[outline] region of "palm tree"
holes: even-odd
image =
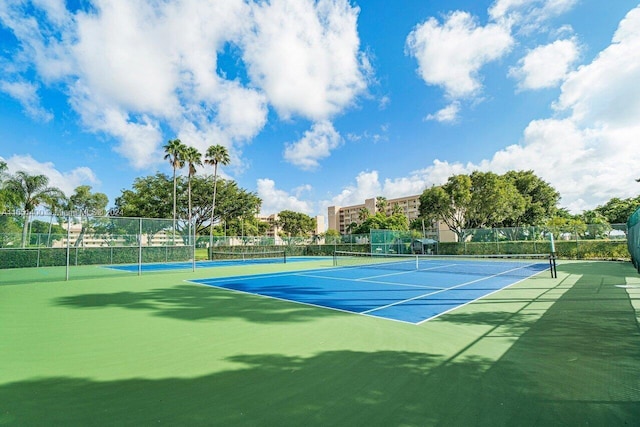
[[[210,228],[210,249],[213,245],[213,243],[214,210],[215,210],[217,186],[217,178],[218,164],[227,165],[231,161],[226,147],[218,145],[208,147],[205,156],[205,163],[214,166],[214,189],[211,215]]]
[[[191,193],[191,178],[196,172],[195,166],[202,166],[202,155],[196,148],[192,147],[186,147],[183,153],[183,160],[187,163],[188,167],[188,210],[189,232],[189,239],[191,239],[192,210]]]
[[[370,215],[370,214],[369,210],[365,207],[362,207],[358,212],[358,220],[359,218],[360,222],[364,222]]]
[[[380,196],[376,198],[376,208],[378,212],[382,212],[382,214],[386,215],[386,209],[388,205],[388,203],[386,197],[385,197]]]
[[[11,194],[9,192],[5,187],[7,182],[10,177],[8,170],[8,166],[6,162],[0,160],[0,211],[4,211],[9,203],[11,198]]]
[[[29,218],[33,210],[41,204],[50,202],[55,199],[60,199],[64,198],[63,192],[57,188],[48,186],[49,178],[44,175],[30,175],[26,172],[22,171],[18,171],[15,175],[10,177],[5,183],[5,187],[13,196],[20,206],[24,216],[24,220],[22,236],[22,247],[26,246],[29,223]]]
[[[59,197],[54,196],[48,198],[43,204],[47,207],[50,212],[50,218],[46,246],[49,247],[51,243],[51,239],[52,225],[54,217],[58,218],[58,222],[60,222],[59,216],[56,212],[58,209],[63,207],[69,203],[67,199],[62,193]]]
[[[176,221],[176,202],[177,198],[176,189],[176,170],[184,167],[183,153],[186,147],[178,138],[173,140],[169,140],[167,144],[163,146],[165,153],[164,159],[169,161],[173,169],[173,235],[175,241]]]

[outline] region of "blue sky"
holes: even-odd
[[[52,183],[70,194],[76,186],[86,184],[109,196],[111,206],[122,189],[130,188],[135,177],[172,171],[163,158],[162,145],[176,137],[204,152],[210,144],[226,145],[233,160],[220,173],[261,196],[265,215],[287,209],[324,216],[328,206],[357,204],[377,195],[392,198],[421,193],[427,187],[444,183],[452,174],[486,171],[532,170],[562,193],[561,206],[575,213],[598,206],[613,197],[635,197],[640,191],[635,179],[640,177],[640,5],[637,0],[536,0],[454,1],[236,0],[116,1],[0,0],[0,156],[12,170],[48,174]],[[212,173],[211,168],[201,168],[199,173]]]

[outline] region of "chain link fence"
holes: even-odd
[[[192,260],[195,269],[195,260],[210,258],[207,249],[243,251],[260,250],[285,250],[288,256],[330,256],[336,251],[340,251],[407,254],[411,253],[456,254],[542,254],[550,252],[549,234],[554,234],[556,254],[561,258],[582,259],[628,259],[632,253],[637,267],[639,262],[638,221],[640,213],[636,212],[628,224],[566,225],[555,227],[523,227],[463,230],[454,241],[439,241],[435,235],[427,238],[417,231],[372,230],[370,234],[356,235],[297,237],[263,236],[213,236],[196,234],[185,220],[130,218],[73,214],[39,215],[31,213],[0,214],[0,269],[64,267],[67,279],[70,268],[85,266],[109,266],[123,264],[137,265],[139,275],[143,264],[188,262]],[[91,273],[97,275],[95,267]]]
[[[633,264],[640,274],[640,208],[629,217],[627,224],[628,232],[627,245]]]

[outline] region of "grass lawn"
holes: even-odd
[[[333,426],[465,426],[634,425],[640,418],[640,277],[628,262],[561,262],[556,280],[542,274],[418,326],[226,291],[185,282],[190,279],[322,267],[331,261],[308,262],[135,275],[103,271],[96,267],[76,268],[67,283],[58,270],[0,271],[0,374],[0,425],[160,425]]]

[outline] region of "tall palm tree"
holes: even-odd
[[[169,161],[173,169],[173,236],[175,241],[176,221],[176,204],[177,196],[176,171],[184,166],[183,154],[186,147],[178,138],[173,140],[169,140],[167,144],[163,146],[165,153],[164,159]]]
[[[211,215],[210,228],[210,249],[213,245],[213,237],[214,215],[216,201],[217,181],[218,164],[227,165],[230,161],[230,157],[226,148],[226,147],[219,145],[215,145],[208,148],[205,154],[205,164],[214,165],[214,189]]]
[[[41,204],[49,202],[54,199],[59,199],[64,198],[63,192],[57,188],[48,186],[49,178],[44,175],[31,175],[23,171],[18,171],[15,175],[11,176],[5,183],[5,187],[13,196],[20,206],[24,216],[24,221],[22,235],[22,247],[26,246],[29,223],[30,216],[34,209]]]
[[[56,213],[57,210],[63,207],[68,204],[68,201],[64,194],[55,195],[49,198],[43,202],[50,212],[50,218],[46,246],[49,247],[51,243],[51,239],[52,225],[54,217],[56,217],[60,223],[59,213]],[[62,197],[56,197],[60,195]]]
[[[359,218],[360,222],[364,222],[370,215],[370,214],[369,210],[365,207],[362,207],[358,212],[358,220]]]
[[[1,160],[0,161],[0,211],[4,211],[5,209],[5,199],[6,197],[4,188],[5,182],[5,181],[8,177],[7,171],[8,169],[7,163]]]
[[[188,167],[188,210],[189,232],[189,239],[191,239],[192,210],[191,193],[191,179],[196,172],[196,166],[202,166],[202,155],[196,148],[192,147],[186,147],[183,153],[183,160],[187,163]]]

